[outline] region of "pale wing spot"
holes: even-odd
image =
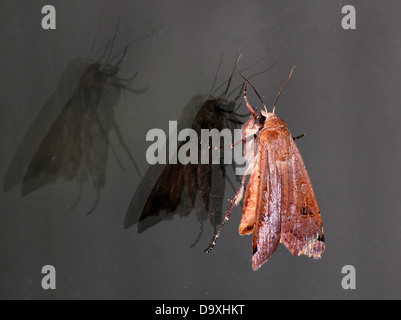
[[[308,187],[306,183],[302,183],[301,186],[301,190],[302,194],[306,194],[308,190]]]

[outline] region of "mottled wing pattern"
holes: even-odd
[[[260,145],[258,167],[252,174],[247,188],[243,213],[243,220],[240,227],[240,234],[248,234],[254,232],[252,266],[255,271],[268,260],[277,247],[280,240],[293,255],[305,255],[319,259],[325,248],[322,221],[319,209],[308,174],[306,170],[301,156],[286,127],[263,130],[260,136]],[[257,215],[251,215],[254,211]]]
[[[267,261],[276,249],[280,240],[281,222],[281,218],[282,214],[281,209],[282,187],[281,178],[282,164],[289,153],[290,147],[289,139],[290,135],[286,126],[278,129],[266,129],[262,131],[259,138],[260,142],[259,158],[257,171],[258,179],[255,177],[251,177],[251,181],[258,181],[258,188],[248,184],[247,193],[257,188],[258,199],[256,205],[256,217],[254,229],[252,267],[256,271],[261,265]]]
[[[281,241],[293,255],[305,255],[316,258],[320,258],[325,249],[323,229],[321,215],[307,171],[300,153],[296,145],[291,138],[291,156],[285,163],[283,167],[283,172],[281,185],[283,185],[282,196]]]

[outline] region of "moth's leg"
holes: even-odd
[[[77,198],[74,203],[73,203],[69,209],[70,210],[76,209],[75,208],[78,204],[80,201],[82,194],[82,188],[83,184],[82,181],[79,185],[79,192]]]
[[[253,153],[250,160],[251,164],[246,170],[242,178],[240,187],[237,191],[234,197],[231,202],[229,207],[226,213],[225,218],[222,222],[217,232],[208,248],[204,251],[207,253],[211,252],[213,249],[219,236],[226,221],[228,221],[232,210],[241,200],[243,196],[245,183],[247,175],[251,172],[256,164],[256,157]],[[251,139],[249,138],[255,139],[255,132],[259,132],[259,126],[254,125],[253,119],[250,119],[245,126],[249,125],[253,129],[246,130],[248,129],[243,130],[243,139],[240,141]]]
[[[217,232],[208,248],[203,252],[207,253],[210,253],[213,249],[220,234],[224,226],[225,222],[229,220],[232,209],[239,203],[243,196],[245,182],[247,175],[248,174],[244,174],[242,179],[240,188],[237,191],[234,197],[231,201],[230,205],[227,211],[224,219],[220,225],[220,226]]]
[[[118,128],[118,126],[116,122],[114,116],[113,119],[113,125],[119,140],[121,144],[134,166],[136,171],[137,171],[138,175],[142,177],[142,174],[139,169],[134,158],[131,154],[123,139],[123,138]]]
[[[128,86],[117,81],[113,81],[112,84],[115,87],[119,89],[127,90],[134,93],[144,93],[148,91],[149,87],[145,87],[144,89],[134,89]]]
[[[96,208],[99,202],[100,196],[100,190],[98,186],[96,189],[96,193],[97,191],[95,202],[92,207],[87,213],[87,215],[90,215]]]
[[[225,145],[221,145],[220,148],[220,149],[229,148],[233,149],[239,145],[240,144],[246,142],[250,140],[250,138],[253,138],[253,135],[248,135],[248,136],[234,143]]]
[[[296,140],[301,138],[305,136],[307,134],[303,133],[295,137],[292,137],[293,140]]]
[[[200,225],[200,229],[196,239],[195,239],[194,243],[191,244],[190,247],[191,248],[195,247],[196,245],[199,241],[203,232],[203,220],[201,219],[199,219]]]
[[[113,146],[110,144],[108,135],[107,133],[101,125],[100,119],[98,114],[99,113],[95,112],[96,116],[96,119],[101,133],[103,137],[107,143],[116,159],[122,171],[126,171],[125,170]],[[115,127],[116,129],[117,127],[114,117],[113,118],[113,123]]]
[[[129,82],[135,79],[138,74],[138,73],[137,71],[134,75],[128,78],[124,78],[118,77],[116,76],[112,78],[122,82]],[[123,87],[125,87],[124,84]]]

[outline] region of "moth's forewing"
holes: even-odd
[[[259,187],[253,243],[253,250],[252,265],[254,270],[258,269],[262,264],[266,262],[277,248],[280,238],[282,211],[282,199],[283,192],[282,179],[283,163],[288,160],[290,152],[290,141],[291,137],[286,125],[280,120],[265,126],[259,137],[260,148],[258,165]]]
[[[124,227],[128,228],[135,224],[139,222],[140,219],[144,212],[145,207],[149,197],[159,178],[166,166],[166,164],[156,164],[149,167],[142,178],[132,198],[124,220]]]
[[[182,165],[175,167],[175,164],[156,164],[148,167],[135,192],[131,201],[124,220],[124,227],[128,228],[138,223],[138,232],[142,232],[148,228],[153,226],[165,219],[170,219],[174,213],[170,212],[169,214],[165,213],[157,215],[163,208],[163,203],[159,201],[156,203],[157,209],[153,207],[150,201],[151,198],[158,198],[158,193],[162,194],[167,194],[172,183],[181,182],[174,188],[178,190],[184,185],[178,177],[181,177],[181,169],[182,171],[182,178],[189,182],[186,186],[187,192],[192,206],[194,206],[197,187],[197,176],[196,178],[197,165],[189,165],[185,169]],[[196,116],[206,100],[208,96],[200,95],[193,96],[184,109],[177,123],[177,130],[178,132],[185,128],[191,128]],[[185,201],[183,202],[182,215],[189,213],[190,209]],[[168,176],[174,180],[162,180]],[[174,177],[171,173],[176,173],[178,176]],[[166,149],[169,143],[167,139]],[[172,206],[166,204],[167,208]]]
[[[283,175],[283,179],[282,183],[284,196],[282,203],[283,203],[281,224],[281,241],[293,255],[305,255],[316,258],[320,258],[325,249],[323,228],[321,215],[310,180],[300,153],[295,143],[291,140],[291,156],[286,162],[283,172],[288,172],[288,175]]]
[[[184,166],[183,171],[184,169],[184,183],[186,187],[187,192],[192,208],[195,204],[195,203],[198,187],[198,165],[196,164],[189,163]]]
[[[45,136],[30,162],[28,169],[24,177],[21,189],[21,195],[24,196],[46,184],[53,182],[58,178],[62,177],[66,180],[73,178],[76,174],[81,160],[82,151],[81,140],[82,117],[77,109],[73,107],[68,103]]]
[[[253,170],[249,179],[245,194],[242,217],[239,228],[239,235],[245,235],[252,234],[254,231],[256,221],[257,211],[257,207],[259,199],[259,195],[260,175],[259,168],[255,169],[257,170]]]
[[[161,221],[172,218],[181,202],[181,199],[184,188],[184,173],[182,165],[178,164],[167,164],[153,187],[152,191],[147,199],[141,215],[139,218],[138,231],[142,232],[148,228],[153,226]],[[129,225],[125,224],[127,228]]]
[[[71,98],[78,85],[79,80],[82,75],[88,66],[88,61],[83,59],[75,59],[69,63],[62,75],[60,80],[55,90],[43,106],[24,136],[10,162],[6,175],[3,182],[3,189],[6,191],[22,183],[25,177],[32,160],[35,154],[40,147],[47,134],[52,130],[52,135],[47,137],[50,148],[47,151],[42,145],[42,154],[47,152],[51,153],[51,148],[55,148],[55,145],[59,143],[53,140],[60,136],[60,132],[62,128],[59,123],[55,126],[56,120]],[[45,177],[44,180],[34,184],[32,187],[26,187],[24,194],[28,193],[47,183]]]

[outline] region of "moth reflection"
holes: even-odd
[[[136,190],[131,202],[124,221],[125,229],[138,223],[138,232],[142,232],[164,220],[172,219],[174,215],[187,216],[194,208],[200,225],[200,232],[192,246],[198,242],[202,233],[204,220],[208,220],[212,227],[216,230],[222,219],[224,196],[226,180],[232,184],[226,175],[226,168],[222,161],[218,164],[200,164],[201,152],[198,152],[199,161],[195,164],[190,163],[186,164],[176,163],[156,164],[149,167]],[[228,129],[232,132],[242,124],[241,117],[236,111],[238,97],[229,99],[238,88],[241,92],[240,86],[229,92],[230,85],[235,69],[233,69],[230,78],[213,91],[214,84],[208,95],[198,95],[193,97],[186,106],[177,124],[178,132],[185,128],[192,128],[197,134],[200,148],[201,129],[215,129],[219,130]],[[213,96],[217,90],[224,90],[217,98]],[[177,154],[180,148],[187,142],[182,142],[177,149]],[[212,155],[212,150],[209,150],[209,160]],[[231,146],[224,146],[221,141],[221,148]],[[219,152],[221,158],[223,152]]]
[[[117,152],[109,141],[110,130],[114,129],[121,144],[139,174],[137,166],[122,137],[115,120],[114,113],[122,92],[126,91],[141,93],[148,89],[135,90],[127,86],[137,74],[128,79],[124,79],[117,76],[130,45],[139,39],[132,42],[116,53],[112,53],[117,34],[117,30],[114,37],[101,48],[91,57],[95,42],[87,59],[76,59],[70,62],[63,73],[55,91],[50,96],[22,140],[10,163],[3,185],[5,191],[21,183],[21,196],[25,196],[38,189],[59,179],[68,180],[76,180],[80,186],[78,198],[71,208],[75,207],[78,203],[82,192],[82,185],[90,178],[96,191],[96,200],[88,214],[94,211],[98,203],[100,190],[105,187],[108,155],[110,149],[122,168],[122,165]]]

